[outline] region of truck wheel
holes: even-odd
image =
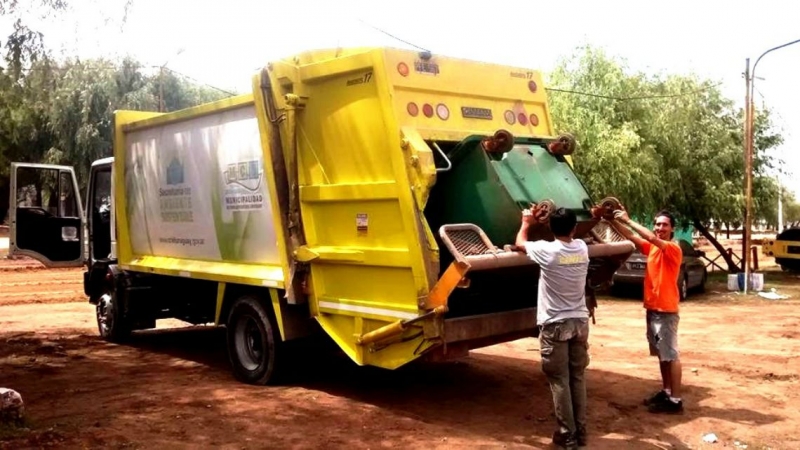
[[[228,352],[235,376],[240,380],[247,383],[260,385],[271,384],[277,381],[278,369],[282,366],[278,363],[281,352],[281,343],[277,325],[269,312],[257,298],[252,296],[243,296],[235,301],[231,308],[227,323],[227,342]]]
[[[683,275],[679,281],[679,284],[678,284],[680,300],[681,301],[685,300],[688,294],[688,277],[687,275]]]
[[[99,298],[96,307],[96,317],[100,336],[104,339],[111,342],[121,342],[129,336],[131,330],[130,325],[124,317],[122,311],[122,305],[120,305],[115,289],[109,287]]]

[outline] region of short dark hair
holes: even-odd
[[[665,209],[660,211],[655,215],[655,218],[662,217],[666,217],[670,220],[670,224],[672,228],[675,228],[676,221],[674,215],[668,210]]]
[[[575,228],[577,223],[577,219],[576,215],[572,210],[560,207],[551,213],[549,222],[551,230],[556,237],[568,237]]]

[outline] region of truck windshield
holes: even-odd
[[[591,198],[567,162],[550,154],[544,147],[534,144],[518,144],[500,158],[492,161],[505,186],[509,193],[521,206],[525,206],[532,201],[536,202],[548,199],[553,200],[557,206],[575,210],[588,210],[591,206]]]

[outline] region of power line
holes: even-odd
[[[237,94],[214,86],[203,82],[184,74],[167,67],[162,68],[166,70],[195,82],[196,83],[216,90],[223,93],[233,96],[237,95]],[[156,67],[161,68],[161,66],[151,66]]]
[[[384,30],[366,22],[360,18],[356,19],[368,27],[369,27],[390,37],[398,41],[426,52],[430,53],[430,50],[424,48],[395,36]]]
[[[612,100],[623,101],[670,98],[682,97],[699,93],[721,86],[723,83],[721,82],[716,84],[699,89],[691,91],[674,94],[646,95],[644,96],[619,97],[600,94],[596,94],[566,89],[545,87],[546,90],[556,92],[600,98]]]

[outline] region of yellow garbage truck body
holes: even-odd
[[[33,256],[52,266],[86,265],[85,291],[96,306],[100,335],[112,340],[124,340],[132,330],[151,328],[159,318],[174,317],[193,323],[213,323],[227,326],[229,355],[235,372],[244,381],[261,384],[276,379],[285,358],[283,342],[324,330],[355,363],[394,369],[422,357],[455,358],[474,348],[535,335],[538,267],[512,248],[522,209],[536,203],[545,216],[552,206],[572,208],[579,216],[578,236],[591,244],[593,284],[607,280],[632,247],[600,222],[596,207],[571,169],[572,142],[554,131],[539,72],[395,49],[365,48],[314,51],[271,63],[253,77],[252,93],[171,113],[116,111],[113,157],[94,163],[85,200],[80,198],[71,167],[16,164],[12,171],[12,253]],[[72,199],[78,217],[49,213],[47,206],[23,205],[18,198],[32,176],[47,179],[59,178],[59,199]],[[46,248],[25,234],[32,228],[58,236]],[[529,238],[552,239],[544,219]]]

